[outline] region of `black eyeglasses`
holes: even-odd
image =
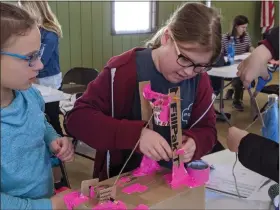
[[[212,69],[212,65],[207,65],[195,64],[191,59],[186,56],[182,55],[174,38],[171,36],[172,39],[174,43],[178,56],[177,60],[176,60],[179,65],[185,68],[193,67],[193,71],[198,74],[206,72]]]
[[[181,66],[185,68],[193,67],[193,70],[194,72],[200,74],[198,73],[203,73],[208,71],[212,69],[212,66],[211,65],[207,65],[195,64],[191,59],[186,56],[185,56],[180,53],[178,56],[177,61],[177,63]]]

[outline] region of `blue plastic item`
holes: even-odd
[[[267,97],[269,97],[268,104],[268,109],[263,118],[265,126],[265,127],[262,128],[262,132],[263,136],[276,142],[279,143],[279,115],[278,100],[278,96],[274,94],[272,94]]]
[[[261,77],[258,78],[258,82],[256,87],[256,91],[259,92],[264,88],[267,84],[268,83],[272,80],[272,73],[271,72],[267,72],[269,73],[269,79],[267,80],[265,80]]]
[[[228,48],[227,56],[229,65],[233,65],[234,64],[235,50],[235,45],[234,38],[235,37],[231,36],[229,41]]]

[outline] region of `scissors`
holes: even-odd
[[[261,122],[263,127],[265,127],[265,126],[262,115],[259,108],[256,98],[253,94],[251,90],[251,84],[248,89],[248,92],[251,99],[252,100],[256,110],[257,110],[258,114],[258,116]],[[256,92],[260,92],[265,86],[268,83],[272,80],[272,74],[273,73],[269,72],[269,78],[266,80],[265,81],[262,77],[258,77],[258,82],[256,88]]]

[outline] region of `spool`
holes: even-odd
[[[187,165],[187,171],[190,176],[194,178],[197,184],[200,184],[208,182],[210,174],[210,167],[205,161],[199,160],[197,160],[192,162]]]

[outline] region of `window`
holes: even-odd
[[[206,5],[207,7],[211,7],[211,0],[206,0]]]
[[[129,34],[144,33],[148,33],[153,32],[155,28],[156,10],[156,1],[134,2],[126,2],[112,1],[112,34]]]

